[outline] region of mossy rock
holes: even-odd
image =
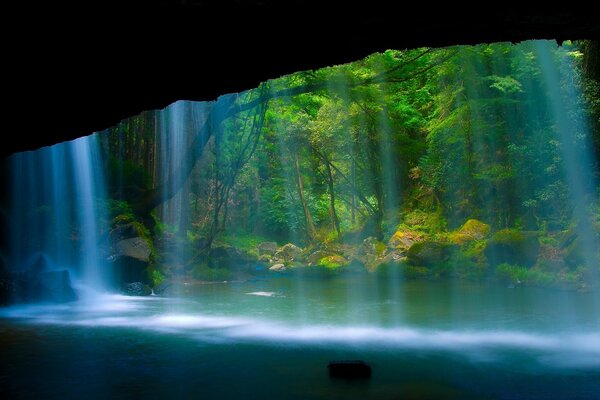
[[[333,255],[327,256],[320,259],[318,265],[324,267],[332,269],[338,268],[344,266],[348,264],[348,261],[343,257],[339,255],[335,254]]]
[[[468,242],[478,240],[482,240],[488,237],[491,229],[489,225],[475,219],[468,219],[459,229],[448,234],[448,239],[451,243],[460,244],[464,244]]]
[[[423,241],[423,235],[411,230],[404,230],[400,229],[395,232],[390,239],[388,243],[388,248],[398,249],[406,251],[415,243]]]
[[[525,231],[521,231],[513,229],[505,229],[496,232],[488,242],[484,252],[489,263],[493,266],[505,263],[513,265],[520,265],[528,268],[534,265],[537,261],[540,249],[540,245],[537,232]]]
[[[407,253],[408,263],[412,265],[428,266],[432,266],[447,262],[452,254],[458,250],[458,246],[454,244],[440,241],[430,240],[413,244],[409,249]]]
[[[407,262],[407,258],[404,253],[400,250],[394,250],[374,260],[368,265],[368,270],[376,272],[380,269],[392,265],[396,265],[396,266]]]

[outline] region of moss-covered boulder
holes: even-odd
[[[482,240],[488,237],[491,230],[490,225],[484,223],[478,220],[474,219],[469,219],[457,230],[449,233],[448,236],[449,241],[456,244],[464,244],[468,242],[478,240]]]
[[[393,250],[388,253],[376,259],[368,266],[368,270],[376,272],[383,268],[387,268],[389,266],[404,264],[407,262],[407,258],[403,252],[399,250]]]
[[[540,249],[540,245],[537,232],[525,231],[521,231],[514,229],[504,229],[494,233],[488,242],[484,252],[489,263],[493,266],[505,263],[512,265],[518,265],[526,267],[532,267],[537,261]]]
[[[409,264],[413,265],[428,266],[432,266],[447,262],[450,258],[452,254],[458,250],[458,246],[454,244],[445,242],[430,240],[425,241],[413,244],[409,249],[407,253],[407,260]]]
[[[313,252],[306,258],[307,265],[311,266],[318,265],[321,259],[322,259],[326,257],[334,255],[334,253],[324,250],[317,250]]]
[[[398,229],[392,236],[388,242],[388,247],[392,249],[397,249],[407,251],[412,245],[416,243],[424,240],[423,235],[422,235],[415,231],[402,229]]]
[[[336,254],[326,256],[320,259],[318,263],[318,265],[324,267],[333,269],[338,268],[344,266],[348,264],[348,262],[345,258],[340,255]]]

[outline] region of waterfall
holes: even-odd
[[[92,135],[74,141],[11,156],[9,160],[11,168],[10,185],[11,196],[9,228],[9,268],[14,271],[27,271],[42,257],[46,268],[53,270],[67,269],[84,284],[97,289],[105,288],[108,278],[102,265],[101,245],[100,240],[107,229],[107,222],[102,201],[106,198],[102,163],[97,135]]]

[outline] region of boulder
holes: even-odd
[[[407,260],[411,265],[433,266],[437,264],[443,263],[448,261],[453,252],[457,251],[457,246],[449,243],[431,240],[426,241],[413,244],[409,249],[407,253]]]
[[[115,257],[127,257],[135,259],[145,263],[149,262],[151,251],[150,247],[146,240],[140,237],[134,237],[132,238],[124,239],[117,242],[115,246]]]
[[[406,262],[407,258],[404,253],[400,250],[394,250],[372,261],[370,265],[368,266],[371,271],[375,271],[379,270],[382,266],[397,266],[402,264]]]
[[[394,233],[390,239],[388,243],[388,247],[392,249],[397,249],[406,251],[415,243],[423,240],[423,236],[414,231],[406,230],[399,230]]]
[[[292,243],[288,243],[276,251],[274,255],[275,259],[286,261],[298,261],[301,257],[302,249]]]
[[[309,255],[307,258],[307,262],[309,266],[311,266],[318,265],[321,260],[322,259],[329,256],[334,255],[331,252],[323,250],[317,250]]]
[[[0,304],[4,305],[16,303],[31,302],[48,302],[63,303],[77,300],[77,296],[71,285],[69,270],[60,270],[40,271],[31,269],[26,272],[15,274],[10,274],[0,280]]]
[[[122,291],[124,295],[131,296],[147,296],[152,294],[152,289],[147,285],[141,282],[132,282],[124,285]]]
[[[265,255],[272,256],[276,253],[278,247],[276,242],[264,242],[260,244],[257,248],[259,256]]]
[[[126,239],[120,240],[113,246],[113,255],[109,257],[111,272],[109,275],[113,280],[111,283],[115,289],[119,289],[129,282],[135,282],[139,281],[149,285],[151,281],[148,271],[148,267],[150,260],[151,248],[147,241],[140,237],[135,237]]]
[[[338,360],[329,362],[328,366],[329,376],[333,378],[350,379],[348,380],[361,379],[367,379],[371,377],[372,371],[370,365],[361,360]]]
[[[47,301],[60,302],[60,303],[73,301],[77,300],[77,296],[71,285],[70,275],[68,270],[60,270],[56,271],[45,271],[38,274],[37,277],[40,293],[39,295],[41,300]]]
[[[323,266],[329,268],[337,268],[346,265],[348,262],[345,258],[340,255],[336,254],[326,256],[320,259],[318,263],[318,265]]]
[[[540,247],[537,233],[528,231],[520,231],[512,229],[506,229],[496,232],[488,242],[484,252],[489,263],[494,266],[504,263],[512,265],[517,265],[529,268],[535,264],[538,258]]]
[[[449,234],[449,238],[451,242],[458,244],[463,244],[466,242],[477,240],[482,240],[488,237],[491,229],[489,225],[475,219],[469,219],[457,230]]]
[[[279,264],[275,264],[269,268],[270,271],[281,272],[285,271],[287,269],[284,264],[278,263]]]

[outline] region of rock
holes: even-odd
[[[41,253],[29,267],[27,272],[34,273],[41,273],[41,272],[49,270],[50,268],[49,262],[46,256],[42,254]]]
[[[393,249],[408,250],[414,243],[419,242],[423,240],[423,236],[414,231],[406,230],[399,230],[394,233],[390,239],[388,243],[388,247]]]
[[[438,264],[443,263],[448,261],[453,252],[457,250],[457,246],[452,244],[438,241],[430,240],[413,244],[409,249],[407,253],[407,261],[413,265],[432,266]]]
[[[371,377],[372,370],[368,364],[361,360],[338,360],[329,362],[328,366],[329,376],[334,378],[351,379],[367,379]]]
[[[275,264],[268,269],[271,271],[282,272],[286,270],[287,269],[284,264],[278,263],[280,264]]]
[[[48,302],[63,303],[77,300],[77,296],[71,285],[69,270],[42,271],[42,272],[31,270],[27,272],[18,274],[13,274],[1,282],[2,290],[7,292],[0,295],[4,304],[27,302]]]
[[[40,286],[42,299],[46,301],[63,302],[67,302],[74,301],[78,298],[71,285],[69,270],[60,270],[58,271],[48,271],[42,272],[38,275],[39,285]]]
[[[319,260],[318,265],[329,268],[337,268],[346,265],[348,262],[345,258],[340,255],[335,254],[328,256],[324,257]]]
[[[376,259],[368,266],[371,271],[377,271],[384,267],[390,267],[399,266],[407,262],[407,258],[404,252],[400,250],[394,250]]]
[[[276,251],[273,258],[287,261],[297,261],[301,258],[302,249],[292,243],[288,243]]]
[[[153,288],[154,293],[158,295],[160,295],[164,293],[169,289],[172,284],[171,282],[167,282],[165,281],[161,283]]]
[[[265,254],[261,255],[260,254],[258,261],[264,263],[270,263],[272,259],[271,258],[269,255]]]
[[[148,263],[151,252],[151,249],[146,240],[140,237],[135,237],[118,241],[115,246],[115,257],[130,257],[145,263]]]
[[[495,233],[488,242],[484,252],[489,263],[494,266],[504,263],[512,265],[517,265],[529,268],[535,264],[538,258],[540,247],[537,232],[520,231],[512,229],[505,229]]]
[[[108,275],[112,277],[113,281],[111,283],[113,288],[118,289],[129,282],[142,282],[146,284],[150,283],[151,279],[147,268],[150,260],[151,249],[146,240],[140,237],[135,237],[118,241],[114,246],[114,254],[109,258],[111,271]]]
[[[122,290],[123,294],[130,296],[147,296],[152,294],[152,289],[147,285],[141,282],[133,282],[125,284]]]
[[[264,242],[260,244],[259,243],[258,249],[257,247],[259,256],[266,255],[273,256],[276,252],[278,247],[276,242]]]
[[[318,265],[323,258],[333,255],[333,253],[323,250],[318,250],[310,254],[307,258],[307,262],[309,266],[311,266]]]
[[[452,243],[460,244],[464,244],[466,242],[476,240],[482,240],[486,238],[489,234],[491,229],[489,225],[475,219],[468,219],[457,231],[449,233],[449,238]]]

